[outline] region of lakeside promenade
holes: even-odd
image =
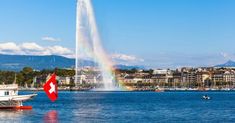
[[[199,92],[204,91],[235,91],[235,88],[229,89],[231,88],[203,88],[205,89],[199,88],[161,88],[157,89],[145,88],[137,88],[130,90],[124,89],[126,90],[116,90],[119,91],[130,91],[128,92],[135,91],[152,91],[157,92],[172,91],[172,92],[177,91],[186,91],[184,92],[191,91],[201,91]],[[63,88],[59,87],[58,90],[61,91],[94,91],[95,88],[74,88],[76,87],[71,88],[67,87]],[[20,87],[19,90],[22,91],[43,91],[43,88],[24,88]]]
[[[234,90],[235,86],[235,68],[216,68],[212,67],[196,68],[187,68],[186,67],[179,69],[153,69],[143,70],[135,69],[127,70],[115,69],[115,78],[116,86],[124,90],[135,91],[144,91],[167,90],[177,90],[181,91],[194,90]],[[56,72],[57,77],[56,77],[59,89],[62,90],[82,91],[87,90],[91,90],[97,88],[102,88],[102,77],[100,73],[99,69],[91,68],[85,68],[80,70],[81,75],[77,76],[77,82],[75,82],[75,70],[71,69],[58,69]],[[46,70],[36,71],[31,68],[27,67],[21,71],[17,72],[9,71],[0,71],[1,76],[0,81],[1,84],[12,84],[13,82],[17,84],[24,90],[41,90],[48,77],[55,71],[53,70]]]

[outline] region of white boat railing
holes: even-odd
[[[18,89],[18,85],[16,84],[8,84],[6,85],[0,85],[0,90],[13,90]]]

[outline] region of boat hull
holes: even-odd
[[[32,106],[23,106],[22,102],[25,101],[29,100],[36,96],[38,94],[32,94],[28,95],[23,95],[7,96],[0,96],[0,109],[10,109],[19,110],[17,109],[22,110],[28,110],[32,109]]]
[[[0,102],[7,101],[24,101],[29,100],[36,96],[38,94],[32,94],[28,95],[22,95],[8,96],[0,96]]]
[[[0,109],[2,109],[5,110],[3,109],[8,110],[6,109],[15,110],[31,110],[32,108],[32,106],[2,106],[4,107],[0,107]]]

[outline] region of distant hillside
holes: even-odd
[[[37,70],[48,69],[53,69],[57,67],[60,68],[69,68],[74,67],[75,63],[75,59],[72,59],[60,56],[53,55],[45,56],[35,56],[17,55],[4,55],[0,54],[0,70],[7,70],[20,71],[22,68],[27,66]],[[94,62],[93,61],[85,60],[80,60],[80,65],[87,66],[94,66]]]
[[[124,69],[128,70],[135,69],[145,69],[145,67],[143,66],[135,66],[121,65],[116,65],[115,68],[120,69]]]
[[[227,61],[227,62],[223,64],[217,65],[214,67],[235,67],[235,62],[231,60]]]

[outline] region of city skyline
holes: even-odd
[[[141,65],[158,68],[172,68],[184,66],[211,66],[223,63],[230,59],[235,61],[235,52],[233,48],[235,36],[233,36],[235,24],[234,17],[235,10],[234,6],[235,2],[231,0],[224,1],[220,0],[210,0],[206,1],[200,0],[190,0],[192,1],[182,0],[177,1],[171,0],[162,1],[148,0],[92,0],[99,30],[104,48],[107,52],[118,64]],[[0,6],[0,53],[7,54],[15,54],[46,55],[52,54],[61,55],[68,57],[73,57],[75,50],[75,32],[76,0],[56,1],[57,0],[46,1],[31,1],[29,0],[15,1],[2,0]]]

